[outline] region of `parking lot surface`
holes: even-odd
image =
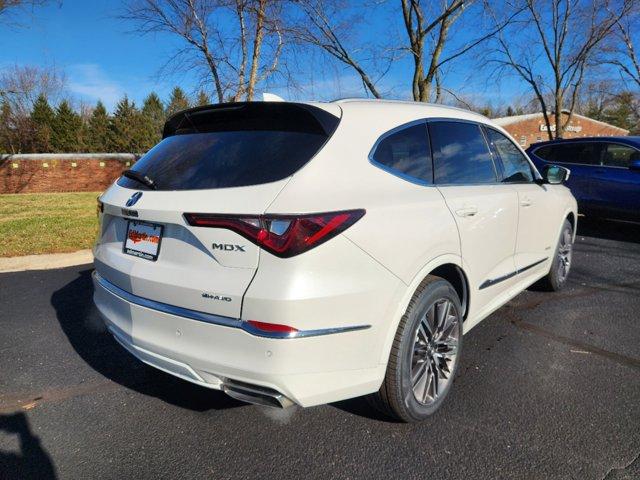
[[[466,335],[462,361],[452,393],[441,410],[426,422],[412,425],[396,423],[378,415],[359,399],[306,409],[275,410],[243,404],[218,393],[187,383],[139,363],[108,336],[92,304],[91,266],[0,274],[0,479],[27,478],[101,479],[148,478],[230,479],[259,478],[299,479],[303,478],[504,479],[640,479],[640,226],[622,223],[585,221],[580,225],[570,285],[563,293],[524,292]]]

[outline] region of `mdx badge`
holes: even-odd
[[[214,243],[212,244],[212,248],[213,250],[234,251],[238,251],[245,252],[245,246],[238,245],[234,244],[220,244]]]

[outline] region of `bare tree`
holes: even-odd
[[[517,6],[524,9],[524,15],[516,25],[517,32],[501,32],[497,37],[497,46],[490,63],[497,64],[497,72],[501,74],[507,68],[528,84],[533,91],[543,114],[549,138],[561,138],[569,124],[579,99],[579,92],[595,54],[617,25],[628,13],[635,0],[586,0],[524,0]],[[497,26],[506,13],[495,12],[487,0],[486,4]],[[553,125],[550,116],[549,105],[553,107]],[[568,113],[563,123],[563,111]],[[512,38],[520,38],[515,43]],[[512,33],[507,40],[507,33]]]
[[[428,2],[427,8],[420,0],[401,0],[402,11],[405,29],[408,36],[409,44],[408,49],[413,59],[414,67],[412,82],[413,99],[417,101],[428,102],[433,99],[437,102],[442,101],[444,91],[455,98],[454,92],[444,88],[442,75],[444,66],[485,42],[508,26],[519,13],[517,9],[487,30],[480,22],[483,13],[482,4],[478,4],[476,11],[472,14],[467,13],[474,4],[474,0],[444,0],[440,2]],[[446,48],[450,42],[452,26],[464,16],[471,18],[473,22],[466,24],[467,28],[471,27],[480,34],[451,49]],[[435,99],[432,93],[435,85]]]
[[[58,101],[64,90],[66,82],[66,76],[54,67],[20,66],[16,65],[5,69],[0,73],[0,91],[4,99],[10,103],[13,111],[28,117],[34,102],[38,96],[42,94],[54,103]]]
[[[14,66],[4,70],[0,75],[0,136],[7,149],[13,153],[18,153],[24,151],[30,151],[34,141],[34,126],[30,116],[33,104],[39,95],[43,95],[54,102],[60,99],[64,91],[65,77],[53,67]]]
[[[615,34],[615,45],[610,51],[609,58],[605,61],[619,68],[624,78],[633,82],[636,88],[640,88],[640,59],[637,47],[634,42],[640,32],[637,25],[640,21],[640,13],[636,7],[636,11],[632,12],[627,16],[619,20],[616,25]]]
[[[42,6],[48,3],[51,3],[51,0],[0,0],[0,22],[12,25],[11,17],[17,13],[32,10],[36,7]],[[55,3],[62,3],[59,1]]]
[[[356,12],[351,15],[344,15],[348,8],[342,0],[297,0],[293,2],[302,12],[302,19],[296,19],[290,22],[288,32],[297,41],[320,48],[333,58],[346,65],[355,71],[362,82],[364,89],[376,98],[383,98],[376,84],[383,77],[394,57],[387,57],[385,61],[386,66],[381,69],[375,67],[376,60],[370,62],[357,57],[366,57],[367,53],[362,46],[358,47],[349,44],[355,27],[363,24],[364,19],[361,12]],[[383,57],[383,48],[370,53],[370,57],[374,56]],[[381,70],[377,78],[373,77],[372,70]]]
[[[120,18],[132,21],[138,24],[141,33],[167,32],[184,40],[184,46],[170,58],[168,63],[181,68],[204,69],[209,82],[213,83],[218,102],[224,102],[227,97],[237,101],[245,98],[252,101],[257,85],[276,71],[283,44],[283,40],[278,15],[280,8],[278,0],[130,0]],[[270,58],[265,60],[264,50],[268,42],[270,47]]]

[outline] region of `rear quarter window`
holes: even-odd
[[[433,175],[431,157],[426,124],[422,122],[411,126],[401,127],[396,130],[381,137],[370,156],[371,160],[377,165],[393,174],[408,180],[423,184],[431,184]]]

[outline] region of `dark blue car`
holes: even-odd
[[[546,165],[557,164],[569,168],[571,172],[570,178],[566,183],[577,200],[580,213],[593,216],[640,221],[640,137],[592,137],[576,139],[557,140],[533,144],[527,149],[527,153],[542,173]]]

